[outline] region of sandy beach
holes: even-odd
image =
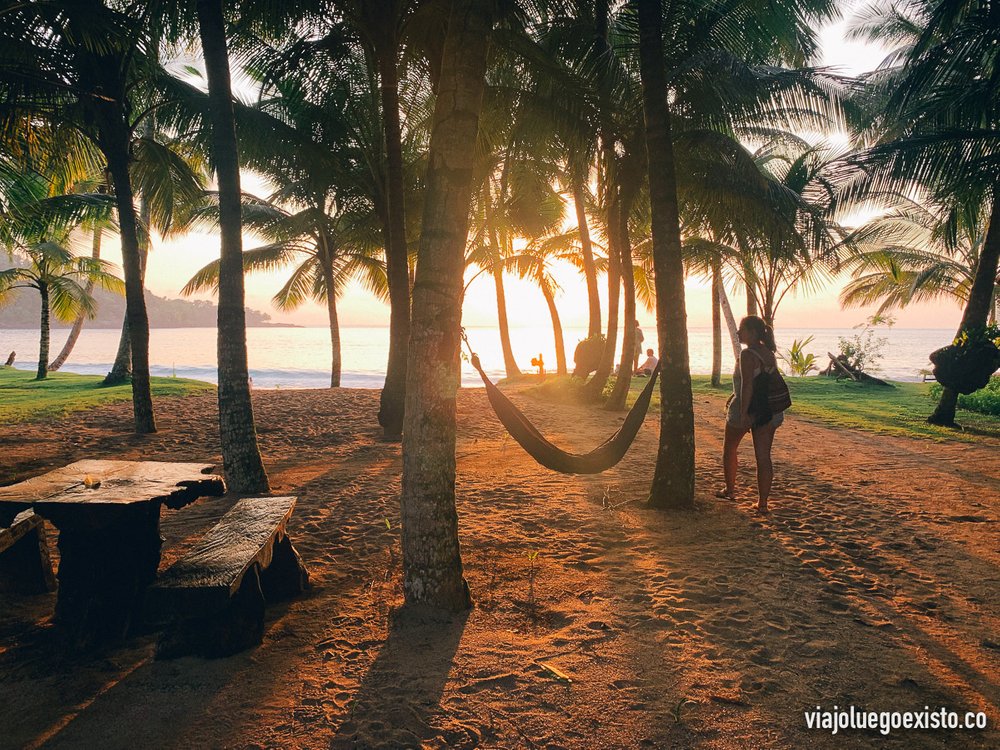
[[[153,661],[154,634],[102,653],[79,655],[61,650],[49,625],[55,595],[22,598],[0,595],[0,747],[11,748],[622,748],[998,747],[1000,737],[1000,442],[937,442],[853,432],[789,416],[774,442],[777,473],[770,517],[753,516],[749,444],[743,448],[743,500],[715,499],[721,473],[722,399],[696,398],[698,501],[695,512],[669,514],[641,507],[653,466],[658,420],[650,416],[629,456],[611,472],[589,477],[557,475],[537,466],[503,431],[480,390],[464,390],[459,399],[458,506],[466,576],[477,606],[464,617],[442,622],[400,612],[398,509],[400,446],[377,440],[375,390],[257,391],[254,395],[261,445],[275,493],[300,497],[289,531],[314,582],[309,595],[269,609],[263,645],[228,659]],[[6,425],[0,435],[0,483],[11,483],[82,458],[220,461],[214,394],[158,401],[159,433],[142,439],[131,434],[131,404],[116,404],[47,424]],[[991,729],[984,731],[849,732],[844,736],[807,728],[803,712],[837,706],[869,711],[986,711]],[[593,408],[547,403],[515,394],[514,398],[555,443],[582,451],[603,440],[621,417]],[[184,553],[236,500],[225,496],[163,513],[164,567]],[[539,661],[570,677],[570,684],[556,678]]]

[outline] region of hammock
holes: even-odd
[[[591,474],[600,473],[614,466],[622,459],[636,437],[646,415],[659,371],[659,363],[651,374],[649,381],[626,416],[620,428],[603,444],[587,454],[574,454],[562,450],[547,440],[530,422],[527,418],[487,377],[477,356],[472,354],[471,361],[484,383],[490,403],[498,418],[517,443],[540,464],[553,471],[569,474]]]

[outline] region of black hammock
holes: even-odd
[[[491,405],[500,421],[517,443],[540,464],[554,471],[569,474],[593,474],[603,472],[617,464],[625,455],[635,438],[644,420],[660,368],[658,363],[640,396],[627,414],[620,428],[603,444],[587,454],[574,454],[562,450],[546,439],[527,418],[487,377],[477,356],[472,354],[471,363],[481,376]]]

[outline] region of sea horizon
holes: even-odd
[[[328,328],[321,326],[281,327],[248,327],[249,371],[256,388],[328,388],[330,377],[330,345]],[[216,328],[152,328],[150,339],[151,375],[217,382]],[[920,381],[921,371],[929,368],[928,353],[951,342],[955,331],[947,328],[892,328],[875,329],[874,337],[886,339],[885,355],[873,374],[898,381]],[[388,351],[388,326],[348,326],[341,328],[342,388],[382,388]],[[121,329],[85,328],[63,371],[102,376],[112,367]],[[522,373],[536,372],[529,362],[541,353],[548,374],[556,371],[555,345],[551,328],[511,327],[512,348]],[[838,352],[838,338],[860,334],[857,328],[786,328],[777,329],[776,336],[780,354],[786,353],[792,342],[814,336],[806,351],[814,354],[820,370],[828,363],[827,352]],[[487,375],[494,381],[506,377],[497,327],[468,325],[469,341],[480,357]],[[12,350],[18,352],[14,367],[33,370],[37,365],[38,332],[27,329],[0,329],[0,362]],[[691,374],[711,373],[711,327],[695,326],[688,328]],[[586,326],[563,329],[568,369],[573,370],[573,352],[577,342],[588,336]],[[463,354],[462,387],[482,387],[482,382]],[[730,373],[735,365],[727,333],[723,331],[723,372]],[[66,338],[57,330],[52,337],[50,356],[55,358]],[[646,327],[643,349],[654,348],[655,332]]]

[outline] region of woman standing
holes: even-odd
[[[738,329],[739,341],[747,347],[742,350],[733,378],[734,391],[728,405],[723,452],[725,488],[716,494],[720,497],[735,499],[735,487],[738,470],[738,446],[747,432],[751,432],[753,441],[756,462],[759,499],[756,508],[758,513],[766,513],[773,477],[771,451],[774,433],[784,420],[784,411],[776,413],[764,424],[755,427],[749,411],[755,378],[762,372],[777,373],[776,348],[772,328],[757,316],[747,316],[742,320]]]

